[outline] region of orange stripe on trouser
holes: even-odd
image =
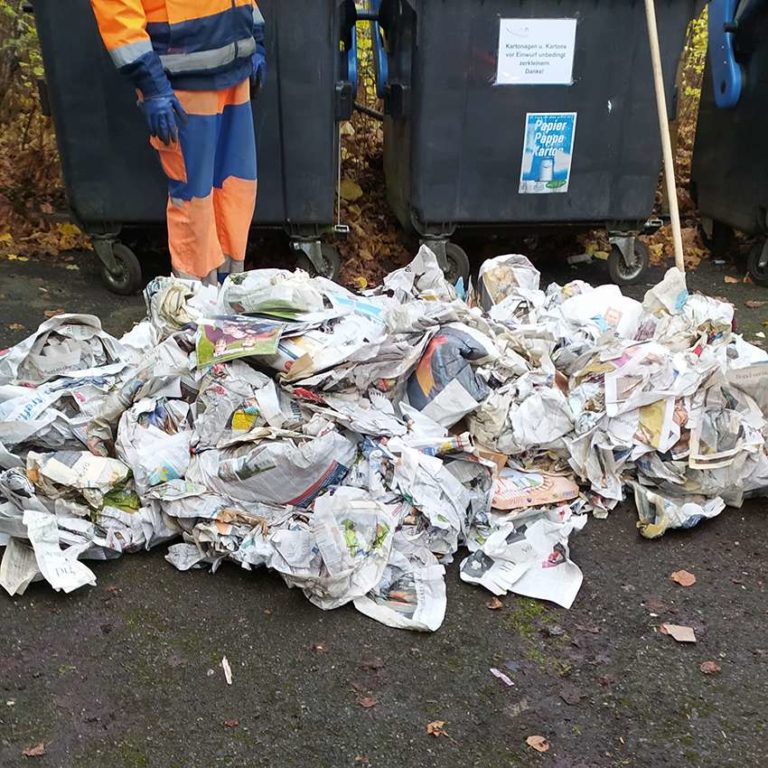
[[[180,141],[167,147],[154,137],[151,142],[159,154],[169,185],[167,221],[173,273],[204,279],[219,272],[241,271],[257,193],[255,143],[247,80],[236,86],[220,91],[177,91],[177,95],[189,116],[186,124],[180,126]]]

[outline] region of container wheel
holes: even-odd
[[[445,275],[446,279],[450,284],[455,285],[459,278],[463,279],[466,288],[470,273],[470,263],[467,253],[458,245],[450,241],[445,243],[446,264]]]
[[[305,253],[299,253],[296,258],[296,267],[301,269],[313,276],[322,276],[334,280],[338,278],[341,267],[341,258],[337,249],[329,244],[323,243],[321,249],[322,266],[318,269]]]
[[[713,258],[721,259],[727,256],[736,249],[735,234],[733,228],[721,221],[716,219],[711,222],[710,232],[703,226],[699,227],[702,237],[702,241],[711,254]]]
[[[750,276],[755,283],[762,286],[768,286],[768,237],[760,242],[756,243],[750,250],[747,260],[747,269]]]
[[[120,295],[132,295],[142,288],[142,273],[139,261],[134,252],[127,246],[118,242],[112,245],[112,249],[114,260],[118,268],[116,272],[112,272],[103,263],[101,267],[102,278],[109,290]]]
[[[613,283],[620,285],[630,285],[638,282],[649,265],[649,251],[647,245],[638,238],[635,237],[632,263],[627,264],[621,251],[617,245],[612,245],[608,260],[609,275]]]

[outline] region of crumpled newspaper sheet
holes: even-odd
[[[521,254],[487,260],[466,300],[445,280],[432,251],[423,247],[411,264],[388,275],[381,287],[358,294],[300,271],[260,270],[230,276],[220,289],[174,278],[156,278],[146,288],[147,318],[118,340],[105,333],[96,317],[64,314],[45,322],[33,336],[0,354],[0,543],[6,543],[0,583],[11,594],[20,594],[38,579],[66,592],[94,582],[95,574],[81,561],[111,558],[169,541],[167,560],[177,568],[217,568],[228,562],[247,569],[270,568],[324,610],[350,603],[364,614],[393,627],[424,631],[438,630],[446,611],[445,567],[463,546],[460,579],[502,595],[509,591],[571,606],[584,577],[571,556],[571,535],[583,529],[589,511],[603,517],[630,492],[637,503],[640,533],[649,538],[696,524],[767,489],[768,355],[732,332],[733,308],[723,301],[688,293],[683,275],[674,269],[638,303],[612,286],[593,287],[581,281],[542,287],[537,269]]]

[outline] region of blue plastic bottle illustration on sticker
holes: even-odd
[[[526,118],[526,128],[519,190],[520,194],[537,194],[564,193],[568,191],[574,142],[577,113],[527,113]]]

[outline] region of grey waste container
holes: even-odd
[[[117,292],[132,292],[140,286],[140,266],[133,252],[118,240],[122,229],[164,223],[167,187],[155,152],[150,148],[145,123],[136,106],[136,95],[131,83],[117,72],[102,44],[89,0],[34,0],[33,6],[45,70],[40,96],[53,115],[67,195],[73,219],[92,237],[107,285]],[[338,254],[319,240],[322,233],[333,227],[338,167],[338,121],[349,117],[353,108],[356,48],[354,35],[355,11],[353,0],[260,0],[260,7],[266,20],[266,45],[269,61],[269,78],[253,107],[258,140],[259,192],[254,221],[256,226],[285,228],[304,261],[308,260],[317,271],[332,275],[338,267]]]
[[[467,255],[452,243],[441,249],[458,227],[579,225],[585,227],[606,226],[614,244],[609,263],[614,280],[625,283],[637,280],[648,261],[647,249],[634,235],[661,222],[650,221],[661,164],[661,152],[643,0],[382,0],[379,11],[385,53],[378,57],[381,92],[385,100],[385,168],[388,198],[401,223],[433,242],[452,273],[468,271]],[[676,67],[695,0],[657,0],[656,5],[669,111],[673,108]]]
[[[700,109],[691,169],[691,193],[704,219],[706,229],[716,245],[726,242],[734,229],[758,238],[748,257],[748,269],[753,279],[761,285],[768,285],[768,155],[764,135],[768,118],[768,3],[743,1],[731,4],[731,8],[710,8],[710,61],[705,70]]]

